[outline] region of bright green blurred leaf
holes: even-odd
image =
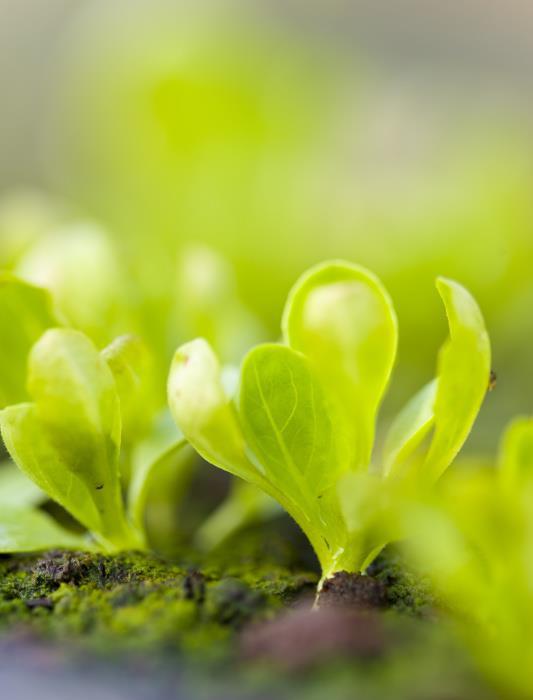
[[[69,532],[62,528],[48,515],[36,510],[11,509],[3,506],[0,513],[0,553],[23,552],[29,552],[56,549],[87,549],[88,547],[86,539]]]
[[[27,399],[26,377],[28,354],[33,345],[48,328],[60,325],[53,311],[51,299],[45,290],[31,285],[5,272],[0,274],[0,408]]]
[[[520,481],[533,476],[533,418],[520,417],[514,420],[507,428],[502,439],[499,460],[499,467],[503,481],[510,488],[517,487]]]
[[[241,300],[238,295],[234,270],[226,259],[210,247],[199,245],[188,245],[181,254],[176,277],[176,298],[175,323],[182,337],[204,337],[216,351],[223,363],[239,361],[252,345],[262,339],[265,332],[258,320]]]
[[[47,288],[51,293],[59,309],[70,325],[86,333],[95,341],[104,344],[114,337],[127,306],[127,281],[121,269],[117,252],[107,233],[95,224],[80,222],[61,229],[40,239],[20,261],[16,269],[17,274],[30,282]]]
[[[47,495],[29,478],[23,473],[12,462],[6,462],[0,465],[0,509],[10,506],[19,508],[20,507],[38,505],[47,499]]]

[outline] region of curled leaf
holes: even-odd
[[[491,370],[491,349],[488,335],[480,309],[471,294],[462,286],[456,282],[439,277],[437,287],[445,306],[451,335],[440,352],[438,366],[438,387],[434,405],[435,427],[432,440],[423,469],[430,479],[438,479],[455,458],[469,434],[486,394]]]
[[[378,278],[360,266],[340,261],[333,261],[316,266],[302,276],[290,293],[285,309],[282,323],[285,340],[288,344],[308,357],[327,393],[328,400],[334,409],[337,432],[344,433],[344,449],[347,466],[354,468],[367,467],[370,461],[374,438],[376,415],[394,365],[397,347],[397,321],[393,306],[388,294]]]
[[[489,339],[479,307],[469,292],[456,282],[439,277],[437,281],[437,288],[445,305],[450,334],[439,355],[437,378],[421,390],[403,409],[391,426],[385,445],[384,456],[384,474],[394,474],[405,465],[427,435],[433,430],[430,444],[416,468],[423,477],[431,481],[438,479],[454,459],[468,436],[486,394],[490,375],[491,353]]]

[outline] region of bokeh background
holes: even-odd
[[[161,374],[176,344],[199,332],[209,336],[227,361],[235,362],[254,339],[277,339],[283,301],[296,276],[311,264],[328,257],[344,257],[373,268],[386,283],[396,303],[401,331],[398,367],[384,409],[385,419],[431,376],[447,324],[433,282],[437,274],[454,277],[472,289],[483,309],[493,340],[498,389],[490,395],[468,447],[471,453],[490,455],[507,420],[515,414],[533,412],[533,92],[533,5],[517,0],[442,2],[403,0],[388,3],[324,0],[256,0],[252,2],[153,0],[0,0],[0,265],[54,287],[71,317],[103,345],[119,332],[140,331],[161,359]]]

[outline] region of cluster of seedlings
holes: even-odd
[[[0,552],[19,556],[2,560],[2,617],[7,620],[23,599],[25,610],[84,604],[108,585],[110,567],[120,563],[120,587],[101,602],[107,610],[130,609],[132,596],[143,599],[147,614],[158,615],[151,592],[164,590],[165,607],[180,621],[191,614],[191,599],[215,618],[233,609],[238,621],[248,607],[254,616],[265,596],[282,604],[290,576],[279,578],[277,589],[265,592],[257,582],[243,590],[217,590],[215,574],[210,581],[174,566],[164,567],[154,558],[146,514],[148,493],[169,468],[186,482],[197,455],[248,484],[235,485],[227,503],[197,541],[212,546],[217,536],[242,526],[250,510],[265,522],[283,508],[310,542],[320,565],[315,604],[323,613],[332,604],[379,608],[388,605],[386,578],[376,560],[389,542],[408,542],[403,551],[435,580],[435,590],[453,611],[461,634],[488,675],[502,686],[522,693],[530,687],[525,670],[533,663],[533,647],[528,639],[529,622],[533,621],[533,479],[533,422],[523,418],[514,423],[504,439],[498,469],[458,469],[435,487],[466,441],[491,383],[491,348],[482,315],[472,295],[458,283],[441,277],[436,284],[446,312],[450,334],[438,356],[436,376],[408,401],[375,447],[376,418],[395,363],[398,341],[397,317],[387,291],[373,273],[348,262],[334,261],[315,266],[299,279],[289,295],[283,315],[281,342],[255,345],[245,356],[239,370],[219,361],[209,342],[201,337],[179,347],[169,369],[166,402],[161,401],[162,386],[146,344],[137,335],[122,335],[101,350],[97,339],[74,325],[47,290],[8,272],[0,277],[0,429],[9,458],[0,473]],[[33,591],[23,591],[24,553],[61,550],[36,564],[28,553]],[[134,586],[138,557],[150,562],[149,584]],[[67,587],[77,575],[85,593],[74,601]],[[252,638],[250,649],[268,645],[268,630]],[[62,518],[41,507],[46,500],[61,505]],[[300,581],[309,590],[313,576]],[[126,614],[112,617],[127,624]]]

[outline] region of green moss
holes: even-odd
[[[97,653],[112,650],[114,655],[135,651],[156,654],[162,651],[178,652],[203,658],[220,658],[234,653],[236,635],[249,623],[269,618],[300,597],[313,596],[319,572],[307,569],[306,552],[296,534],[263,529],[260,534],[252,529],[207,558],[185,550],[171,563],[151,554],[129,553],[110,555],[55,551],[39,555],[23,555],[0,558],[0,628],[5,632],[21,625],[40,637],[69,642],[72,648],[90,648]],[[433,605],[429,587],[405,569],[399,556],[394,550],[387,550],[373,566],[372,573],[386,584],[391,605],[396,610],[421,615]]]
[[[223,651],[237,631],[249,622],[269,615],[315,582],[315,574],[299,572],[295,575],[290,569],[267,563],[258,569],[247,555],[229,566],[222,553],[207,566],[185,552],[179,563],[170,563],[149,554],[127,553],[112,556],[55,551],[38,556],[14,556],[0,559],[0,627],[6,630],[21,623],[39,635],[60,640],[64,639],[105,651],[110,648],[116,651],[170,649],[215,656]]]
[[[368,573],[385,584],[390,607],[397,612],[422,617],[428,616],[439,604],[432,589],[428,578],[409,568],[406,564],[397,548],[393,546],[388,546],[370,567]]]
[[[409,699],[413,679],[422,686],[421,697],[428,700],[443,667],[454,669],[460,689],[463,660],[423,613],[434,605],[426,585],[405,569],[397,552],[387,550],[374,565],[372,573],[386,584],[393,610],[389,615],[384,656],[372,662],[350,657],[333,663],[316,657],[304,674],[294,676],[281,669],[273,669],[256,660],[245,661],[241,654],[241,630],[275,616],[300,598],[312,595],[318,578],[317,570],[307,566],[307,554],[299,542],[261,527],[261,533],[250,531],[206,558],[184,550],[171,563],[151,554],[127,553],[116,555],[58,552],[0,558],[0,638],[20,634],[21,628],[34,641],[59,648],[67,666],[85,668],[90,658],[103,668],[124,669],[128,681],[132,666],[155,681],[174,685],[178,677],[192,683],[188,698],[226,694],[230,697],[283,697],[292,698],[352,697],[357,689],[359,697]],[[416,670],[412,668],[412,659],[417,658]],[[473,689],[466,696],[477,697]]]

